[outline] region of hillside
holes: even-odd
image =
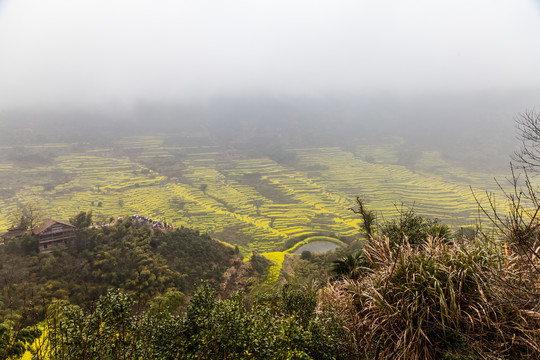
[[[366,139],[344,146],[289,146],[262,151],[198,139],[190,142],[190,134],[155,134],[128,135],[101,142],[34,142],[24,145],[4,145],[1,162],[3,228],[18,221],[22,208],[32,208],[35,222],[47,215],[64,220],[82,211],[92,211],[96,225],[81,231],[75,241],[49,254],[38,254],[31,239],[7,240],[0,248],[1,303],[0,350],[9,355],[15,345],[32,345],[38,359],[101,358],[283,358],[371,359],[377,356],[391,360],[398,351],[402,358],[498,358],[499,353],[507,354],[509,359],[536,358],[540,350],[537,345],[538,309],[532,299],[538,295],[538,274],[530,254],[529,237],[522,237],[537,228],[533,217],[524,233],[520,227],[499,235],[460,231],[452,233],[432,217],[456,228],[477,223],[479,211],[470,187],[477,193],[496,189],[490,174],[463,170],[445,160],[440,151],[407,148],[402,138],[391,137],[372,145]],[[358,195],[379,218],[376,237],[360,242],[360,216],[351,211]],[[136,213],[173,224],[175,230],[158,230],[132,222],[129,215]],[[319,256],[308,251],[292,256],[308,243],[313,246],[318,242],[330,242],[339,248]],[[418,238],[404,232],[408,220],[423,231]],[[443,228],[447,238],[431,237]]]
[[[314,282],[289,282],[281,286],[262,288],[255,292],[243,291],[225,297],[219,296],[210,283],[203,283],[186,303],[182,294],[174,290],[146,299],[147,293],[110,289],[90,304],[75,305],[66,301],[55,301],[48,307],[46,321],[23,328],[21,322],[12,327],[10,322],[0,323],[0,356],[19,359],[27,346],[35,359],[162,359],[375,359],[416,359],[537,359],[540,353],[539,340],[538,276],[537,259],[518,254],[526,249],[517,234],[508,238],[510,247],[494,238],[453,242],[443,238],[424,237],[413,248],[406,239],[400,243],[389,242],[383,237],[371,238],[353,258],[360,259],[348,274],[321,285]],[[333,263],[346,264],[345,258]]]
[[[3,280],[0,285],[1,318],[14,319],[22,317],[22,323],[31,324],[44,318],[46,309],[53,300],[67,300],[74,304],[89,307],[110,288],[120,288],[134,296],[142,307],[147,306],[150,299],[173,290],[189,296],[202,280],[225,285],[231,276],[235,276],[237,282],[243,283],[251,276],[263,279],[268,266],[264,261],[253,266],[243,261],[233,248],[217,242],[197,231],[185,228],[165,231],[158,230],[126,220],[111,226],[85,229],[79,232],[75,241],[48,254],[37,254],[37,243],[23,239],[6,240],[6,244],[0,247],[0,276]],[[248,289],[237,283],[234,290]],[[239,278],[235,273],[242,268],[243,275]]]
[[[352,145],[347,147],[291,148],[278,151],[270,157],[253,156],[234,148],[215,145],[184,146],[177,136],[151,135],[120,138],[104,148],[90,143],[51,143],[20,146],[4,146],[0,155],[0,232],[10,227],[18,206],[31,203],[40,209],[42,216],[66,220],[81,211],[93,211],[95,221],[102,222],[121,216],[137,214],[168,221],[176,227],[185,226],[205,232],[218,239],[262,252],[281,250],[288,240],[308,235],[324,235],[339,238],[355,237],[358,233],[358,220],[350,210],[356,196],[362,196],[372,208],[380,211],[380,217],[389,218],[396,214],[401,203],[408,207],[413,206],[420,214],[440,218],[451,225],[460,226],[476,223],[477,209],[469,185],[480,192],[494,187],[493,174],[467,172],[444,161],[436,151],[423,151],[408,159],[402,159],[400,139],[390,139],[379,145]]]

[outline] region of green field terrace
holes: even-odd
[[[233,150],[210,145],[192,146],[171,145],[166,135],[127,137],[119,139],[112,146],[102,148],[72,144],[44,144],[25,147],[25,151],[51,152],[55,155],[46,163],[22,163],[0,157],[0,232],[5,230],[15,222],[13,216],[20,204],[32,203],[38,206],[43,216],[66,220],[81,211],[92,211],[96,222],[136,213],[172,223],[175,227],[186,226],[208,233],[220,240],[262,252],[283,251],[286,240],[322,235],[338,238],[359,236],[359,218],[349,209],[354,206],[356,196],[363,197],[370,209],[378,210],[379,219],[389,219],[397,215],[402,203],[407,208],[413,206],[418,214],[438,218],[454,227],[471,225],[478,221],[478,208],[470,188],[479,194],[497,190],[494,176],[505,178],[496,174],[471,173],[451,165],[442,159],[437,151],[423,151],[411,166],[399,165],[397,147],[399,140],[375,146],[361,145],[356,146],[287,149],[294,161],[280,163],[265,157],[246,155]],[[8,152],[13,149],[5,147],[1,150]]]

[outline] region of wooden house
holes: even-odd
[[[24,234],[29,233],[30,233],[30,231],[22,229],[17,228],[19,227],[12,226],[12,227],[8,229],[8,231],[0,236],[3,240],[5,240],[9,238],[19,238],[23,236]]]
[[[76,227],[70,224],[52,219],[48,219],[41,224],[35,227],[32,231],[32,235],[38,239],[39,252],[47,252],[51,251],[58,246],[65,246],[68,241],[75,239],[76,235]]]

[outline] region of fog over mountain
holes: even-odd
[[[260,1],[236,0],[232,1],[112,0],[103,1],[35,0],[5,0],[0,2],[0,109],[39,107],[114,105],[130,106],[139,102],[182,102],[228,96],[291,96],[312,98],[387,95],[402,99],[429,94],[459,94],[540,89],[540,49],[537,38],[540,33],[540,2],[536,0],[495,1],[489,0],[436,2],[425,0],[387,1]]]

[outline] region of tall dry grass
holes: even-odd
[[[388,238],[378,237],[367,241],[364,251],[372,269],[370,273],[358,280],[346,279],[329,285],[320,294],[319,311],[332,310],[337,316],[350,341],[341,345],[351,356],[372,359],[540,359],[540,305],[538,277],[532,278],[526,274],[527,268],[522,265],[519,257],[505,252],[504,247],[493,242],[478,240],[463,242],[449,242],[443,239],[429,237],[418,246],[412,247],[406,239],[400,246],[392,246]]]

